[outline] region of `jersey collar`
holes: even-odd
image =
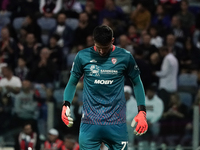
[[[115,45],[113,45],[112,53],[115,49]],[[96,52],[96,46],[93,47]]]

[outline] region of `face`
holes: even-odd
[[[172,19],[171,24],[172,26],[177,27],[180,23],[178,17],[174,16]]]
[[[167,44],[168,45],[174,45],[175,41],[175,39],[174,35],[168,35],[167,38],[167,42],[166,40]]]
[[[29,124],[25,126],[24,129],[24,133],[28,135],[30,135],[32,132],[32,128],[30,124]]]
[[[55,135],[49,134],[48,137],[49,141],[54,142],[55,142],[58,137],[59,136]]]
[[[130,26],[128,30],[129,35],[134,34],[136,34],[136,28],[134,26]]]
[[[26,42],[29,43],[34,43],[35,41],[35,39],[34,34],[28,34],[26,38]]]
[[[150,44],[151,37],[149,37],[151,36],[147,34],[143,36],[143,43],[146,44]]]
[[[126,35],[121,35],[120,38],[120,44],[123,48],[124,47],[128,44],[128,39]]]
[[[29,90],[31,87],[31,82],[27,80],[25,80],[22,82],[22,86],[24,90]]]
[[[64,142],[64,144],[67,149],[73,149],[74,145],[74,142],[70,141],[70,139],[65,139]]]
[[[6,39],[9,38],[9,30],[7,28],[3,28],[1,31],[1,35],[2,39]]]
[[[188,4],[185,2],[181,2],[181,9],[183,10],[187,10],[188,8]]]
[[[155,92],[151,90],[147,90],[146,92],[146,96],[151,100],[155,94]]]
[[[156,13],[159,14],[163,14],[164,11],[162,6],[160,5],[158,5],[157,8]]]
[[[53,37],[51,37],[50,40],[50,44],[55,46],[57,44],[57,40]]]
[[[3,67],[2,69],[2,73],[4,77],[6,77],[10,75],[10,72],[7,68]]]
[[[99,54],[100,56],[104,57],[108,55],[112,49],[113,44],[114,40],[114,37],[111,42],[107,45],[105,46],[100,44],[96,42],[95,43],[96,50]]]
[[[150,30],[150,34],[153,36],[156,36],[157,34],[157,30],[155,28],[151,28]]]
[[[92,36],[88,36],[86,40],[87,42],[87,46],[89,47],[94,45],[94,41]]]
[[[49,50],[47,48],[43,48],[40,53],[40,58],[43,59],[48,59],[50,54]]]
[[[24,67],[26,63],[25,62],[23,59],[19,58],[18,61],[18,66],[20,67]]]
[[[81,13],[79,16],[79,21],[82,22],[87,22],[88,21],[88,17],[87,13]]]
[[[58,22],[63,24],[64,23],[65,24],[66,17],[65,14],[59,14],[58,18]]]

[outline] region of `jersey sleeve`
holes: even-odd
[[[129,54],[129,59],[127,59],[128,61],[127,72],[128,76],[131,80],[135,80],[133,79],[138,76],[140,73],[140,71],[135,61],[135,60],[131,54]]]
[[[83,74],[83,67],[81,63],[80,54],[81,53],[77,53],[77,54],[72,65],[71,71],[71,75],[72,74],[77,78],[79,79],[79,77],[80,79]]]

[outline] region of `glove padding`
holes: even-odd
[[[148,126],[146,118],[146,112],[144,111],[138,111],[140,112],[136,115],[131,124],[131,125],[133,128],[136,124],[137,122],[137,125],[134,131],[134,134],[138,135],[142,135],[142,134],[146,133],[146,132],[148,128]]]
[[[70,116],[70,110],[69,106],[67,106],[63,105],[62,109],[62,113],[61,116],[62,120],[68,127],[72,127],[73,125],[73,120]]]

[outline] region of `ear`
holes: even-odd
[[[114,40],[114,36],[111,41],[112,45],[113,44],[115,39]]]

